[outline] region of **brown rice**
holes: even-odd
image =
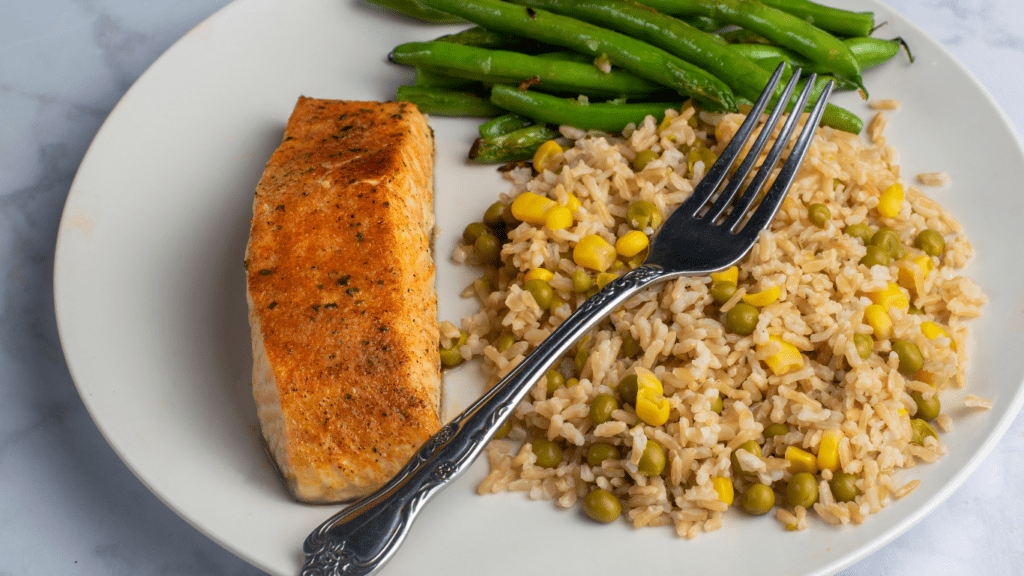
[[[932,436],[915,445],[910,423],[918,408],[910,394],[965,386],[966,319],[979,315],[986,298],[975,283],[957,272],[974,252],[953,216],[900,176],[895,150],[884,140],[885,117],[879,112],[868,128],[869,139],[822,127],[777,217],[739,267],[739,293],[720,307],[712,301],[709,277],[681,278],[648,290],[630,299],[580,345],[585,362],[577,371],[572,353],[556,366],[565,378],[579,381],[549,395],[543,378],[513,414],[513,433],[489,446],[490,471],[477,488],[481,494],[515,490],[569,509],[595,487],[611,491],[623,504],[623,517],[634,526],[671,526],[686,539],[721,527],[728,506],[714,488],[714,478],[730,478],[738,497],[752,481],[776,488],[776,516],[789,530],[808,527],[807,510],[786,504],[783,487],[791,476],[784,455],[787,445],[817,454],[825,430],[840,430],[839,457],[842,470],[856,475],[860,494],[853,502],[837,502],[829,489],[830,471],[821,470],[815,514],[829,524],[857,523],[919,486],[919,479],[899,484],[895,471],[938,459],[947,449]],[[561,170],[535,174],[523,167],[505,172],[513,188],[499,199],[506,204],[527,190],[564,204],[574,195],[581,203],[572,227],[555,231],[525,223],[508,232],[500,268],[488,270],[489,289],[471,285],[464,294],[481,298],[481,311],[460,321],[467,338],[461,349],[463,358],[482,357],[482,370],[493,386],[587,297],[572,291],[572,248],[581,237],[596,233],[611,242],[629,230],[624,218],[629,203],[641,199],[655,204],[666,216],[689,195],[707,167],[700,161],[688,164],[686,151],[700,141],[720,152],[745,117],[738,114],[716,115],[685,110],[667,112],[671,120],[661,129],[651,116],[619,137],[562,129],[575,143],[562,154]],[[911,257],[921,256],[913,238],[926,227],[944,235],[947,248],[910,301],[919,313],[890,308],[893,337],[916,343],[926,360],[917,380],[901,375],[890,340],[877,339],[870,357],[862,360],[854,344],[854,334],[872,332],[864,317],[868,294],[898,281],[898,265],[866,267],[857,263],[866,254],[863,242],[842,232],[846,226],[863,223],[894,228]],[[667,424],[647,426],[626,403],[599,426],[589,420],[589,402],[600,393],[615,395],[615,384],[639,366],[655,372],[672,409]],[[762,309],[753,334],[741,337],[726,330],[722,315],[746,292],[756,292],[778,285],[780,298]],[[565,304],[546,313],[523,287],[525,273],[541,266],[554,273],[550,283]],[[779,376],[763,362],[780,349],[768,336],[778,336],[801,351],[803,367]],[[530,440],[539,437],[556,441],[565,449],[563,461],[554,468],[537,467]],[[658,441],[668,457],[665,472],[652,478],[637,472],[643,446]],[[881,192],[896,182],[908,191],[896,218],[883,218],[876,210]],[[592,468],[586,463],[586,448],[595,441],[617,445],[621,457]],[[746,474],[732,473],[731,454],[748,439],[762,446],[763,459],[739,450]],[[832,216],[823,229],[809,223],[808,205],[826,203]],[[636,173],[630,163],[639,151],[651,149],[659,156]],[[929,321],[943,327],[948,337],[926,338],[920,326]],[[460,245],[453,253],[457,262],[475,263],[473,247]],[[763,432],[772,423],[787,423],[789,432],[768,439]],[[626,358],[621,350],[628,339],[638,341],[640,353]],[[495,346],[502,334],[512,334],[515,343],[501,352]],[[451,324],[442,333],[445,347],[458,335]],[[968,396],[967,406],[989,407],[992,403]],[[951,426],[949,415],[937,420],[942,432]],[[724,401],[720,414],[711,407],[718,397]],[[884,101],[875,107],[893,109],[896,104]]]

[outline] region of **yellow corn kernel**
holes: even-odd
[[[867,324],[872,327],[874,335],[877,340],[887,340],[891,338],[893,324],[885,309],[881,305],[873,304],[864,309],[864,317]]]
[[[901,415],[908,415],[909,413],[907,409],[905,408],[901,408],[896,412]]]
[[[619,275],[613,273],[603,272],[599,273],[596,279],[596,284],[598,289],[602,289],[609,283],[619,277]]]
[[[543,143],[536,151],[533,158],[533,164],[534,168],[539,174],[547,170],[554,170],[561,162],[560,156],[564,151],[560,145],[554,140],[550,140]]]
[[[596,235],[588,235],[580,240],[573,249],[573,260],[577,265],[601,272],[606,271],[615,262],[617,254],[615,248],[600,236]]]
[[[934,375],[926,370],[922,369],[913,375],[913,379],[930,385],[934,387]]]
[[[555,230],[559,230],[567,228],[573,225],[574,221],[572,211],[565,206],[555,205],[548,210],[545,215],[545,225],[548,229]]]
[[[831,429],[824,432],[820,442],[817,457],[818,464],[821,469],[826,469],[834,472],[839,469],[839,455],[838,448],[840,441],[845,435],[838,429]]]
[[[620,237],[616,242],[615,247],[618,254],[626,258],[630,258],[637,255],[648,247],[649,243],[649,238],[642,232],[637,230],[633,230]]]
[[[574,213],[581,209],[582,205],[580,200],[575,195],[571,194],[567,194],[567,201],[565,205],[572,213]]]
[[[777,301],[780,295],[780,286],[772,286],[772,287],[760,292],[751,294],[744,294],[741,299],[746,303],[759,308],[769,305]]]
[[[896,262],[897,272],[897,284],[918,295],[922,294],[924,290],[924,275],[920,266],[913,260],[909,259],[905,259]]]
[[[732,505],[734,498],[734,491],[731,479],[724,477],[718,477],[713,480],[714,488],[718,494],[720,500],[724,502],[728,505]]]
[[[921,270],[924,277],[927,277],[928,273],[934,269],[934,262],[930,256],[926,255],[921,255],[913,258],[913,262],[917,263]]]
[[[876,304],[887,310],[892,308],[896,308],[905,310],[909,308],[909,297],[898,285],[890,282],[885,289],[867,294],[870,299]]]
[[[659,379],[649,370],[642,368],[637,368],[637,393],[635,406],[637,416],[645,423],[652,426],[660,426],[667,422],[670,409],[668,400],[663,395],[663,386]]]
[[[553,279],[554,274],[550,271],[544,268],[536,268],[531,270],[524,275],[524,283],[536,279],[540,279],[549,282]]]
[[[511,210],[516,219],[538,226],[543,226],[546,222],[545,216],[548,210],[557,204],[549,198],[530,192],[524,192],[517,197],[513,202],[511,206]]]
[[[891,218],[897,216],[901,211],[904,198],[904,194],[902,186],[898,183],[895,183],[882,192],[879,198],[879,202],[876,208],[880,215]]]
[[[934,322],[926,321],[921,324],[920,329],[924,336],[930,340],[932,340],[940,336],[947,337],[950,341],[950,348],[956,351],[956,343],[944,328]]]
[[[818,472],[818,464],[816,456],[795,446],[787,446],[785,453],[785,458],[789,463],[789,471],[793,474],[804,472],[815,474]]]
[[[710,275],[712,282],[727,281],[738,285],[738,266],[733,266],[721,272],[711,273]]]
[[[766,358],[765,361],[775,375],[782,375],[794,370],[802,367],[804,363],[803,357],[799,350],[794,346],[775,335],[769,335],[769,342],[778,342],[781,346],[781,351]],[[757,347],[760,350],[767,346],[767,345]]]

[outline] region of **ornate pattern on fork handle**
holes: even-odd
[[[514,370],[480,399],[429,439],[395,477],[374,493],[352,504],[326,521],[309,535],[303,546],[307,558],[301,576],[370,575],[383,566],[402,542],[416,515],[427,500],[470,466],[515,407],[543,373],[590,329],[626,300],[642,288],[670,277],[660,266],[644,265],[624,274],[585,302]]]

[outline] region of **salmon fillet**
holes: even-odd
[[[436,296],[431,241],[434,220],[432,208],[433,134],[414,104],[320,100],[301,97],[291,115],[280,147],[274,152],[257,187],[246,257],[249,314],[253,354],[253,390],[263,435],[289,490],[298,501],[317,503],[344,501],[370,492],[391,478],[426,439],[439,429],[440,371]]]

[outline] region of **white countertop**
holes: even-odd
[[[196,531],[144,487],[105,442],[83,406],[63,360],[53,311],[52,270],[56,233],[64,201],[83,155],[106,117],[138,76],[179,37],[228,2],[221,0],[130,2],[123,0],[44,0],[40,2],[0,0],[0,290],[0,529],[0,575],[249,575],[261,573]],[[1024,575],[1024,415],[1018,415],[1011,428],[969,480],[933,513],[901,537],[845,571],[841,575]],[[1024,132],[1024,5],[1014,0],[887,0],[889,4],[935,36],[986,86],[1011,119],[1019,135]]]

